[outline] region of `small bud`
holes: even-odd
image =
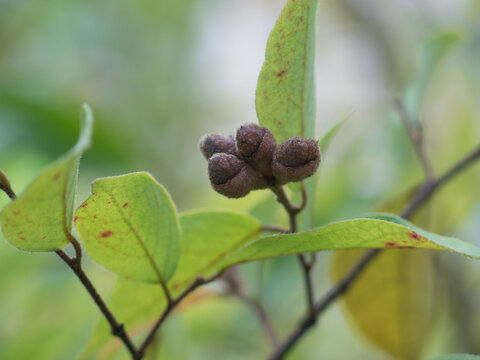
[[[234,155],[223,153],[218,153],[209,158],[208,171],[211,183],[214,190],[223,195],[230,198],[238,198],[246,196],[251,190],[268,187],[267,186],[265,179],[257,172],[254,169]]]
[[[288,139],[278,146],[273,156],[273,174],[278,181],[282,184],[290,182],[296,182],[307,178],[314,174],[318,167],[320,160],[319,146],[315,139],[297,137],[293,137]]]
[[[230,154],[237,155],[237,151],[235,146],[235,142],[232,136],[226,136],[219,134],[214,133],[210,133],[205,135],[200,139],[199,144],[200,149],[202,153],[207,160],[213,155],[217,153],[226,153]]]
[[[237,148],[240,154],[246,162],[261,173],[266,177],[272,177],[272,161],[273,153],[276,147],[276,142],[274,137],[270,130],[253,123],[241,126],[237,131],[236,136],[236,142]]]

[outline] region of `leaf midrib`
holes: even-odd
[[[165,284],[164,278],[163,277],[153,258],[150,254],[144,242],[141,237],[138,233],[133,225],[127,218],[124,214],[122,209],[115,197],[109,192],[104,188],[103,191],[111,198],[113,203],[116,207],[124,221],[130,229],[134,235],[136,239],[138,244],[144,252],[146,257],[153,269],[160,283]]]

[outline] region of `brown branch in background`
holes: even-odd
[[[12,188],[9,180],[5,173],[1,170],[0,171],[0,190],[4,191],[11,200],[15,200],[16,199],[16,195],[13,189]]]
[[[480,145],[479,147],[466,156],[437,179],[429,182],[427,181],[419,190],[410,202],[401,213],[401,217],[409,218],[417,209],[423,205],[426,200],[428,200],[435,191],[461,172],[470,165],[480,158]]]
[[[432,166],[430,161],[425,151],[424,143],[423,130],[420,122],[414,123],[408,114],[404,104],[401,98],[398,97],[394,99],[394,103],[396,107],[405,130],[408,135],[422,167],[425,173],[427,180],[430,181],[434,179],[434,174]]]
[[[266,311],[259,300],[248,295],[245,283],[239,271],[237,265],[226,270],[222,277],[226,282],[228,286],[227,290],[227,294],[236,297],[243,302],[254,312],[263,328],[266,335],[274,349],[279,346],[279,341],[269,317]]]
[[[282,344],[282,345],[275,350],[269,358],[271,360],[281,359],[297,342],[303,335],[309,329],[314,325],[317,317],[324,311],[340,296],[345,293],[362,272],[381,251],[381,249],[371,249],[366,251],[364,255],[337,284],[332,287],[322,299],[315,303],[313,312],[300,321],[298,325]],[[453,166],[440,177],[433,180],[427,180],[425,184],[421,186],[412,199],[401,213],[401,216],[408,219],[429,200],[436,190],[467,168],[480,158],[480,145],[478,148],[466,156]]]
[[[124,344],[134,360],[142,359],[136,357],[136,350],[134,345],[125,330],[123,325],[118,322],[105,303],[96,290],[94,286],[84,272],[77,258],[70,258],[62,249],[55,252],[72,270],[90,295],[110,325],[112,335],[118,337]]]

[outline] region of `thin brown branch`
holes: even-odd
[[[435,191],[461,172],[470,165],[480,158],[480,145],[478,148],[467,155],[463,159],[453,166],[440,177],[438,179],[425,183],[419,190],[413,198],[411,202],[404,209],[401,214],[402,217],[408,218],[430,198]]]
[[[434,174],[430,159],[428,157],[425,151],[424,143],[423,138],[423,130],[421,124],[415,125],[409,116],[402,100],[398,97],[394,99],[394,103],[398,111],[400,118],[414,148],[420,163],[423,169],[427,179],[430,181],[434,179]]]
[[[277,201],[281,203],[285,209],[289,217],[290,227],[289,232],[294,233],[298,231],[298,226],[297,217],[298,213],[302,211],[306,205],[307,201],[307,194],[305,185],[302,182],[302,203],[298,206],[292,204],[286,195],[283,187],[279,186],[270,187],[277,197]],[[309,313],[313,316],[314,312],[314,289],[312,275],[312,269],[315,261],[308,262],[304,254],[299,254],[297,257],[300,263],[302,270],[305,284],[307,305]]]
[[[138,360],[135,356],[136,349],[125,331],[123,324],[119,323],[110,311],[81,267],[81,247],[77,240],[71,235],[71,239],[70,239],[75,249],[76,255],[74,258],[70,258],[64,251],[60,250],[56,251],[57,255],[72,269],[75,274],[92,298],[110,325],[112,334],[120,338],[127,348],[134,360]],[[0,169],[0,189],[6,192],[10,199],[15,200],[16,196],[5,174]]]
[[[372,249],[367,251],[363,257],[360,260],[342,280],[335,286],[318,302],[314,305],[312,313],[307,314],[300,322],[294,330],[281,345],[270,355],[269,360],[278,360],[282,358],[311,327],[315,325],[318,315],[322,312],[338,298],[341,294],[345,293],[353,282],[361,272],[380,251],[379,249]]]
[[[110,325],[112,335],[118,337],[125,345],[134,360],[139,360],[140,358],[136,356],[136,350],[134,345],[125,330],[123,325],[118,322],[96,290],[96,289],[84,272],[77,258],[70,258],[62,249],[55,252],[72,270],[90,295]]]
[[[263,307],[259,299],[251,297],[248,293],[246,285],[239,271],[237,265],[226,270],[221,278],[227,283],[227,295],[235,296],[250,308],[254,312],[263,328],[266,335],[274,349],[278,347],[279,343],[278,338],[268,315],[266,311]]]
[[[263,328],[265,333],[268,338],[274,349],[278,347],[280,343],[274,329],[269,317],[266,311],[259,300],[247,297],[242,300],[256,313],[259,320]]]
[[[119,323],[110,311],[81,267],[81,248],[79,243],[72,235],[70,239],[75,249],[76,255],[74,258],[70,258],[64,251],[60,250],[56,251],[57,255],[72,269],[75,274],[92,298],[110,325],[112,334],[120,338],[125,345],[132,356],[133,359],[136,360],[135,355],[136,350],[132,342],[125,331],[123,324]],[[5,174],[0,169],[0,189],[6,192],[10,199],[15,200],[16,196]]]
[[[302,180],[301,186],[301,190],[302,200],[300,205],[299,206],[299,211],[302,211],[305,207],[307,203],[307,190],[304,182]]]
[[[359,276],[367,266],[381,251],[380,249],[371,249],[366,251],[364,255],[337,284],[332,287],[314,306],[314,311],[303,318],[292,332],[282,344],[269,358],[271,360],[281,359],[315,323],[317,317],[324,311],[337,299],[348,290],[351,285]],[[410,202],[401,213],[401,216],[408,219],[428,201],[436,190],[467,168],[477,160],[480,159],[480,145],[478,148],[466,156],[453,166],[440,177],[431,181],[427,180],[425,184],[421,186]]]
[[[297,231],[297,220],[296,216],[302,209],[301,207],[296,205],[292,204],[286,195],[284,190],[282,186],[274,186],[270,188],[273,193],[277,196],[277,201],[282,204],[286,211],[288,215],[289,219],[289,232],[293,233]]]
[[[167,302],[167,306],[163,312],[155,323],[145,339],[136,352],[136,359],[142,359],[144,355],[146,350],[151,343],[155,338],[156,333],[167,317],[181,302],[182,300],[199,287],[208,283],[212,282],[218,278],[222,274],[218,273],[208,278],[204,278],[199,275],[190,286],[181,293],[178,297],[174,298],[169,302]]]
[[[17,196],[16,195],[7,176],[6,175],[1,169],[0,171],[0,190],[4,191],[11,200],[15,200]]]
[[[305,285],[306,293],[306,297],[308,309],[311,315],[314,315],[314,290],[312,274],[313,262],[308,262],[304,254],[299,254],[298,259],[300,263],[302,268]]]

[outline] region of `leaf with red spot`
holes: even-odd
[[[93,117],[89,105],[84,105],[82,110],[80,138],[74,148],[42,172],[26,189],[18,198],[4,208],[1,215],[2,230],[7,240],[20,250],[35,252],[59,250],[70,244],[73,215],[73,207],[75,195],[79,161],[82,154],[89,147],[93,125]]]
[[[314,137],[315,107],[314,74],[316,15],[319,0],[289,0],[283,10],[268,39],[264,63],[258,81],[256,92],[256,107],[259,123],[272,131],[278,142],[282,142],[288,138],[295,136]]]
[[[205,209],[185,212],[179,217],[182,231],[182,249],[180,259],[176,273],[169,282],[168,286],[173,296],[177,296],[199,275],[207,277],[212,275],[226,256],[261,234],[261,223],[252,216],[237,211]],[[159,286],[127,280],[119,278],[109,304],[109,308],[114,312],[136,340],[135,335],[143,335],[142,331],[137,331],[153,321],[166,306],[165,295]],[[117,340],[111,336],[108,323],[102,319],[91,338],[81,359],[106,359],[115,358],[116,350],[125,351],[121,346],[114,349],[113,345]]]
[[[439,235],[421,229],[403,219],[391,214],[375,214],[362,218],[340,221],[309,231],[292,234],[282,234],[264,237],[251,242],[241,249],[233,253],[224,262],[221,267],[225,268],[240,263],[282,256],[326,250],[357,249],[366,248],[385,248],[390,247],[410,249],[415,248],[452,251],[470,257],[480,259],[480,248],[458,239]]]
[[[170,196],[164,188],[147,173],[134,173],[121,176],[100,179],[95,181],[92,186],[92,194],[82,206],[77,210],[75,226],[79,236],[84,245],[87,252],[93,259],[106,267],[126,277],[136,280],[157,283],[166,283],[174,273],[179,259],[180,251],[180,232],[177,212]]]

